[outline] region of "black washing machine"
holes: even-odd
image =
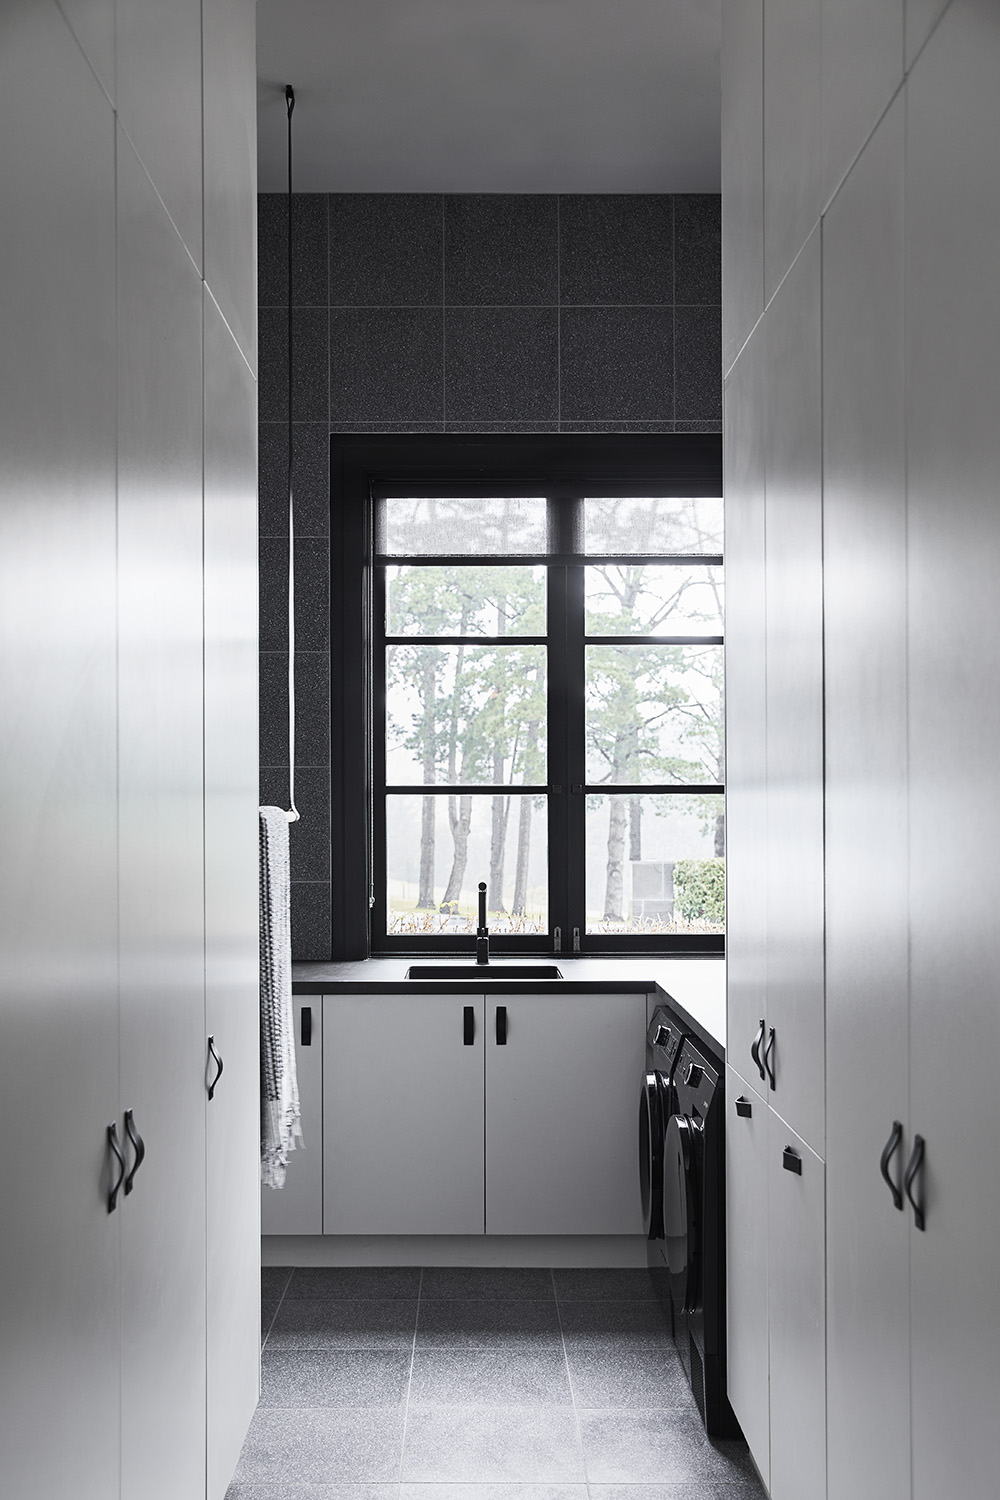
[[[662,1308],[672,1332],[676,1332],[664,1240],[663,1211],[663,1148],[668,1121],[677,1109],[673,1078],[682,1042],[690,1032],[666,1007],[657,1007],[647,1029],[645,1069],[639,1101],[639,1177],[644,1226],[647,1242],[647,1263]]]

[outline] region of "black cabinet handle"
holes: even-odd
[[[118,1163],[118,1175],[109,1191],[107,1205],[109,1214],[115,1211],[119,1191],[126,1172],[126,1163],[118,1139],[116,1123],[113,1122],[107,1126],[107,1140],[111,1150]]]
[[[735,1104],[736,1114],[741,1117],[748,1118],[752,1116],[752,1107],[751,1103],[746,1097],[741,1095],[736,1099]]]
[[[463,1045],[470,1046],[474,1044],[475,1030],[475,1013],[474,1006],[468,1005],[463,1008]]]
[[[769,1029],[767,1042],[763,1054],[763,1060],[769,1082],[770,1089],[774,1091],[776,1087],[775,1074],[770,1062],[770,1058],[775,1042],[775,1027]]]
[[[210,1101],[214,1098],[215,1090],[224,1071],[223,1061],[215,1045],[214,1035],[208,1037],[208,1047],[211,1057],[216,1064],[217,1070],[213,1079],[208,1088],[208,1097]]]
[[[124,1116],[125,1131],[131,1143],[135,1153],[135,1158],[124,1184],[124,1195],[128,1196],[132,1190],[135,1177],[144,1160],[146,1152],[144,1141],[135,1124],[132,1109],[127,1109]]]
[[[790,1146],[786,1146],[783,1151],[782,1158],[782,1164],[784,1169],[793,1173],[801,1176],[802,1172],[802,1160],[800,1155]]]
[[[904,1175],[904,1190],[913,1210],[915,1227],[922,1232],[925,1228],[925,1217],[922,1204],[914,1194],[913,1186],[922,1168],[925,1151],[925,1140],[920,1134],[914,1136],[914,1142],[911,1156]]]
[[[507,1007],[498,1005],[496,1011],[496,1043],[501,1046],[507,1044]]]
[[[312,1045],[313,1018],[311,1006],[303,1006],[301,1013],[301,1046],[308,1047]]]
[[[894,1207],[902,1212],[903,1206],[903,1196],[900,1189],[890,1176],[889,1165],[893,1156],[898,1149],[902,1140],[903,1128],[901,1122],[894,1120],[891,1134],[883,1149],[880,1160],[880,1173],[891,1193]]]
[[[758,1069],[760,1077],[762,1081],[766,1079],[766,1073],[760,1057],[760,1047],[764,1039],[765,1033],[765,1019],[761,1018],[759,1022],[759,1029],[755,1039],[751,1046],[750,1050],[752,1059]]]

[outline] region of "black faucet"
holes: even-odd
[[[476,939],[476,965],[485,965],[489,963],[489,933],[486,918],[487,883],[481,880],[478,887],[478,925]]]

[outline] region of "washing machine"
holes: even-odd
[[[675,1112],[676,1100],[673,1077],[682,1042],[689,1033],[677,1017],[665,1007],[657,1007],[647,1029],[645,1069],[639,1100],[639,1182],[644,1226],[647,1242],[647,1263],[664,1312],[673,1332],[674,1315],[664,1241],[663,1210],[663,1150],[667,1123]]]

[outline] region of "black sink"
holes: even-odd
[[[551,980],[563,978],[561,972],[555,965],[539,964],[511,964],[499,962],[482,965],[471,963],[431,964],[415,964],[410,966],[405,977],[412,980],[465,980],[470,979],[493,980],[517,979],[522,980]]]

